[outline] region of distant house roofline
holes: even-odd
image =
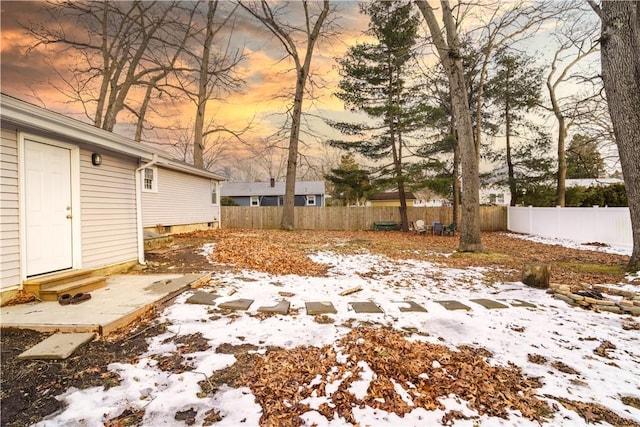
[[[272,186],[272,182],[223,182],[221,189],[221,196],[226,197],[266,196],[283,196],[285,193],[285,182],[281,181],[274,181]],[[325,195],[325,185],[324,181],[297,181],[295,184],[295,195]]]
[[[399,200],[399,192],[380,192],[382,193],[377,193],[370,197],[370,200],[376,201]],[[416,196],[411,192],[405,192],[406,200],[417,200]]]

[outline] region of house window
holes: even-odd
[[[250,199],[250,205],[253,206],[260,206],[260,201],[258,196],[251,196]]]
[[[157,167],[151,167],[143,169],[143,191],[148,192],[157,192]]]
[[[315,195],[307,195],[306,198],[306,205],[309,206],[315,206],[316,204],[316,199]]]
[[[211,203],[215,205],[219,204],[218,203],[217,197],[218,191],[218,185],[217,181],[213,180],[211,180],[211,186],[210,184],[211,192]]]
[[[504,204],[504,194],[500,194],[492,193],[489,196],[489,200],[491,204]]]

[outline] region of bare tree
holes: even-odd
[[[95,126],[112,131],[116,124],[119,113],[124,110],[139,111],[131,94],[137,88],[147,88],[157,74],[165,74],[172,64],[163,61],[176,56],[172,48],[168,48],[166,41],[174,38],[175,23],[179,15],[179,2],[112,2],[65,1],[47,3],[51,19],[45,24],[30,24],[24,28],[37,40],[31,49],[44,45],[59,47],[58,54],[70,53],[79,60],[69,68],[69,74],[56,70],[63,79],[65,86],[58,89],[72,101],[80,102],[88,118],[92,120]]]
[[[485,6],[474,4],[473,7],[481,11],[477,17],[482,23],[476,30],[472,30],[471,33],[479,33],[479,38],[481,57],[479,63],[479,71],[475,85],[476,96],[475,111],[475,139],[477,155],[479,156],[482,143],[482,123],[484,111],[484,96],[485,86],[488,76],[492,55],[497,50],[530,37],[536,33],[544,23],[559,16],[568,8],[574,7],[569,3],[558,3],[554,0],[532,2],[525,0],[519,0],[511,2],[499,2],[491,3]]]
[[[281,228],[287,230],[294,230],[294,220],[295,184],[298,159],[298,150],[303,103],[305,96],[305,87],[309,79],[312,57],[316,43],[329,23],[327,19],[331,11],[329,0],[325,0],[321,3],[304,0],[300,4],[303,10],[303,18],[300,26],[287,21],[287,11],[291,15],[291,7],[299,3],[288,3],[280,4],[268,2],[264,0],[258,3],[240,3],[244,9],[263,24],[279,42],[284,49],[288,58],[294,62],[296,74],[296,82],[293,106],[291,112],[291,125],[288,149],[287,171],[285,189],[285,201],[281,223]]]
[[[258,166],[260,171],[265,174],[269,179],[273,179],[279,181],[286,177],[286,168],[287,150],[285,144],[279,144],[280,140],[272,138],[262,138],[255,144],[250,145],[249,149],[253,155],[253,163]]]
[[[187,124],[176,121],[166,128],[159,129],[160,134],[155,144],[164,147],[166,151],[173,154],[177,159],[187,163],[193,164],[194,126],[192,121]],[[202,168],[221,174],[225,169],[225,163],[230,162],[236,162],[233,157],[229,138],[224,137],[221,133],[214,138],[209,139],[203,152],[203,164]]]
[[[640,81],[638,77],[640,73],[640,2],[631,2],[603,0],[600,6],[593,0],[588,0],[591,6],[601,19],[601,53],[602,77],[619,152],[630,212],[633,238],[633,251],[627,267],[628,271],[640,271],[640,107]]]
[[[205,3],[200,1],[194,3],[191,11],[192,19],[186,20],[182,33],[189,34],[187,48],[182,50],[184,62],[182,66],[175,69],[177,81],[180,89],[195,106],[195,112],[193,146],[193,162],[195,166],[205,167],[204,153],[207,149],[207,137],[222,133],[238,138],[246,131],[234,131],[211,120],[207,127],[206,114],[208,102],[221,99],[223,95],[239,90],[244,81],[234,72],[244,57],[241,51],[230,47],[230,43],[233,37],[233,25],[231,21],[238,6],[233,6],[230,10],[224,7],[230,3],[210,0]],[[219,135],[216,140],[221,140]]]
[[[577,13],[572,13],[563,21],[564,23],[556,34],[558,45],[553,57],[550,70],[546,80],[546,85],[550,100],[550,106],[545,108],[552,112],[558,123],[557,150],[558,162],[556,200],[556,205],[565,206],[565,183],[567,166],[566,161],[566,140],[570,129],[573,125],[577,116],[574,112],[578,110],[578,105],[585,102],[585,97],[574,96],[561,98],[559,92],[563,85],[575,79],[572,70],[588,56],[598,51],[597,28],[582,20]]]
[[[448,0],[441,0],[442,18],[444,25],[444,29],[440,28],[432,6],[425,0],[416,0],[416,4],[424,16],[441,62],[448,78],[451,97],[451,101],[460,152],[462,171],[462,206],[460,230],[459,251],[474,252],[483,250],[481,242],[479,202],[479,167],[477,151],[475,146],[473,129],[460,48],[460,42],[457,31],[457,26]]]
[[[612,170],[618,168],[620,163],[616,143],[615,134],[608,109],[607,102],[601,80],[598,76],[597,83],[593,88],[595,94],[576,105],[576,110],[573,114],[575,118],[575,132],[586,136],[596,143],[596,147],[602,158],[605,163],[605,169]]]

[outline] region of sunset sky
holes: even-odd
[[[282,124],[291,99],[287,94],[292,93],[295,75],[292,62],[286,59],[282,47],[261,24],[239,8],[231,46],[240,49],[246,57],[238,68],[238,73],[246,82],[241,91],[230,95],[223,101],[210,101],[207,107],[207,116],[215,118],[216,123],[238,131],[251,123],[251,128],[243,137],[251,146],[263,147],[265,138],[272,136]],[[53,48],[43,47],[27,52],[27,47],[34,42],[21,26],[44,21],[49,16],[45,13],[46,3],[37,1],[4,1],[0,2],[1,12],[0,78],[2,92],[26,101],[81,120],[89,122],[78,103],[68,103],[55,88],[63,82],[49,64],[62,73],[74,58],[69,53],[57,54]],[[368,38],[364,33],[368,25],[368,17],[359,13],[357,1],[336,1],[331,3],[337,7],[335,36],[318,44],[314,52],[313,67],[317,82],[321,76],[323,86],[315,92],[316,98],[313,103],[306,101],[307,120],[314,135],[301,134],[301,151],[312,162],[334,168],[342,153],[321,143],[330,137],[337,137],[336,133],[318,117],[344,120],[347,115],[341,102],[333,95],[339,81],[336,58],[342,57],[349,47]],[[283,160],[285,150],[256,155],[246,144],[230,141],[220,161],[229,171],[234,170],[235,179],[254,179],[253,175],[262,175],[260,179],[266,179],[267,170]],[[522,47],[527,53],[537,55],[540,65],[547,65],[554,51],[553,42],[546,34],[531,38]],[[186,103],[163,105],[164,124],[173,123],[190,124],[195,110],[193,104]],[[132,137],[132,127],[127,124],[125,116],[119,116],[116,132]],[[288,142],[288,133],[269,139],[284,148]],[[434,63],[436,59],[427,45],[424,62]],[[483,17],[471,14],[468,18],[477,26],[482,25]],[[149,133],[144,135],[147,142],[156,142],[162,137]],[[585,67],[599,66],[599,56],[594,55]],[[552,130],[555,125],[554,120],[546,118],[542,124]],[[573,89],[568,86],[563,91],[570,94]],[[234,3],[223,2],[227,8]],[[293,21],[298,25],[303,21],[299,19]],[[220,173],[224,167],[215,167]]]
[[[207,114],[215,116],[216,122],[232,129],[243,129],[252,121],[252,129],[244,136],[247,141],[255,143],[273,134],[282,122],[289,101],[281,96],[292,91],[295,74],[290,71],[293,65],[289,60],[281,60],[283,53],[278,41],[273,38],[260,23],[250,18],[244,11],[239,10],[234,36],[234,44],[242,49],[246,57],[237,70],[246,82],[240,93],[232,93],[224,102],[212,101],[207,105]],[[21,26],[46,19],[45,2],[9,1],[0,2],[1,9],[1,82],[2,92],[26,101],[84,121],[89,121],[82,113],[82,105],[67,103],[55,87],[61,85],[60,79],[48,64],[52,62],[57,69],[64,70],[67,62],[73,60],[69,55],[52,55],[53,49],[40,48],[27,53],[27,48],[33,41]],[[308,101],[306,111],[312,114],[336,118],[344,112],[342,103],[331,94],[338,81],[335,58],[343,55],[351,44],[363,40],[368,21],[367,17],[358,13],[357,2],[337,2],[339,10],[338,18],[339,34],[331,40],[319,42],[314,54],[313,66],[316,75],[324,80],[325,88],[317,92],[318,97],[311,106]],[[185,124],[193,118],[194,108],[190,103],[166,106],[173,119],[179,118]],[[304,150],[311,156],[326,156],[326,148],[322,147],[318,139],[307,136],[304,141],[309,144]],[[319,137],[332,130],[319,120],[311,119]],[[238,144],[231,149],[232,157],[243,157],[248,155],[244,146]],[[126,134],[131,130],[124,127],[123,119],[119,115],[119,125],[115,131]],[[333,153],[334,158],[340,156]]]

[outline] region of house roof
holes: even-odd
[[[580,186],[587,187],[606,186],[619,183],[622,184],[625,182],[621,179],[617,178],[592,178],[590,179],[566,179],[565,184],[568,187],[573,187]]]
[[[399,192],[384,192],[380,193],[377,193],[370,197],[370,200],[380,201],[395,200],[399,200]],[[406,200],[416,200],[416,198],[412,192],[405,192],[405,196]]]
[[[269,182],[225,182],[221,188],[221,196],[226,197],[257,196],[280,196],[285,194],[285,182],[277,181],[272,188]],[[299,181],[295,183],[295,195],[316,195],[325,193],[325,185],[324,181]]]
[[[131,157],[138,158],[142,161],[151,161],[156,154],[158,158],[157,164],[163,167],[217,180],[224,180],[224,177],[180,161],[160,149],[144,143],[134,141],[128,138],[96,127],[80,121],[34,105],[0,92],[0,116],[3,126],[16,125],[25,130],[39,133],[51,137],[61,137],[94,147],[104,149]]]

